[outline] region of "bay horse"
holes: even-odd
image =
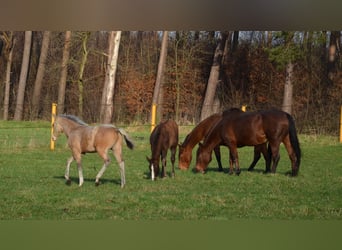
[[[152,155],[151,158],[145,157],[149,163],[149,167],[151,178],[154,181],[159,175],[159,169],[159,163],[161,159],[162,165],[161,178],[166,177],[166,171],[165,173],[166,163],[166,158],[168,150],[170,149],[171,153],[172,173],[172,177],[176,176],[175,175],[175,168],[174,170],[175,157],[178,144],[178,135],[179,133],[178,126],[175,121],[171,120],[167,120],[167,121],[159,123],[152,132],[150,136],[150,142]]]
[[[275,173],[280,158],[279,151],[280,142],[284,144],[292,164],[292,176],[297,176],[298,174],[301,158],[301,151],[293,118],[288,113],[278,110],[273,110],[253,112],[243,112],[238,109],[229,109],[223,119],[212,129],[210,133],[206,138],[203,144],[200,144],[197,153],[196,170],[200,171],[204,171],[211,160],[211,153],[215,146],[221,143],[229,147],[230,155],[230,174],[232,174],[234,165],[236,174],[240,174],[241,170],[239,165],[237,148],[245,146],[253,146],[260,145],[264,151],[268,142],[268,156],[266,160],[266,170]],[[272,169],[269,168],[272,160]]]
[[[210,116],[199,123],[186,137],[183,143],[179,145],[179,169],[185,170],[189,168],[192,158],[192,151],[195,146],[206,137],[209,133],[222,118],[225,115],[229,115],[229,112],[224,112],[222,113],[217,113]],[[254,149],[254,158],[248,170],[252,170],[257,163],[260,158],[262,152],[265,159],[266,160],[267,155],[267,151],[265,145],[261,146],[257,145]],[[219,171],[223,171],[221,160],[220,145],[223,144],[219,144],[213,149],[215,153],[216,161],[217,159],[218,167]]]
[[[95,184],[99,186],[99,180],[110,163],[110,159],[108,156],[108,150],[112,149],[114,155],[119,165],[121,181],[121,188],[126,184],[125,175],[125,167],[124,160],[122,156],[122,143],[124,139],[129,150],[134,148],[134,144],[129,138],[126,132],[122,129],[109,124],[96,126],[90,126],[75,116],[71,115],[58,115],[55,119],[53,126],[52,140],[56,140],[61,133],[66,134],[68,145],[72,152],[72,156],[68,159],[65,174],[65,178],[68,184],[72,183],[69,177],[70,164],[75,160],[77,163],[79,178],[79,186],[82,186],[84,181],[81,160],[81,155],[87,153],[92,153],[97,152],[99,156],[103,159],[104,163],[101,169],[96,176]]]

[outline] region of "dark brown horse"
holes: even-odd
[[[184,170],[189,168],[192,158],[192,151],[196,144],[203,140],[209,133],[212,128],[214,128],[217,123],[221,120],[223,115],[229,115],[229,112],[223,112],[223,114],[215,114],[210,116],[199,123],[186,137],[183,143],[179,147],[179,168]],[[255,146],[254,154],[254,158],[248,170],[252,170],[257,163],[261,156],[261,153],[263,153],[265,160],[267,156],[267,151],[264,146]],[[219,171],[223,171],[221,160],[220,147],[221,143],[220,145],[215,146],[214,150],[216,159],[218,164]]]
[[[81,154],[97,152],[104,161],[104,164],[96,177],[95,184],[99,185],[99,180],[105,171],[110,162],[110,159],[107,154],[108,150],[111,148],[120,168],[121,182],[121,187],[124,187],[126,182],[125,177],[125,166],[122,154],[122,141],[124,139],[128,148],[133,149],[134,146],[132,141],[128,137],[126,133],[123,129],[117,128],[112,125],[89,126],[78,118],[71,115],[61,115],[57,116],[53,125],[53,132],[52,139],[56,140],[60,133],[64,132],[68,140],[68,144],[72,152],[72,156],[68,159],[65,174],[65,178],[68,184],[72,183],[69,177],[70,164],[76,159],[79,175],[79,186],[82,186],[84,181],[81,160]]]
[[[247,112],[245,113],[238,109],[232,109],[227,111],[223,118],[207,136],[203,144],[199,146],[197,153],[196,169],[199,171],[204,171],[211,160],[211,153],[215,146],[221,143],[229,147],[230,155],[230,173],[233,173],[233,166],[235,166],[236,173],[240,174],[240,169],[237,150],[238,147],[260,145],[264,151],[268,142],[268,154],[269,156],[266,160],[266,170],[269,170],[271,161],[272,161],[272,167],[271,172],[275,173],[280,157],[279,152],[279,148],[281,141],[285,145],[292,164],[292,176],[298,175],[301,157],[301,152],[298,139],[294,121],[292,117],[284,111],[274,110],[255,112]]]
[[[160,171],[159,165],[160,159],[162,162],[162,166],[161,177],[166,177],[166,171],[165,173],[167,152],[170,148],[171,153],[172,173],[172,177],[176,176],[175,175],[174,165],[175,161],[175,157],[178,144],[178,126],[175,121],[171,120],[166,120],[168,121],[162,122],[155,127],[150,136],[151,151],[152,153],[151,159],[146,157],[149,163],[149,168],[152,181],[159,176],[159,169]]]

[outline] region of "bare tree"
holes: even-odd
[[[282,110],[290,114],[291,114],[292,110],[293,94],[293,64],[291,61],[287,63],[286,68],[286,72],[284,88],[284,94],[283,99]]]
[[[121,36],[121,31],[111,31],[109,37],[108,61],[106,74],[104,86],[102,94],[101,108],[100,117],[102,123],[111,123],[112,118],[113,114],[113,102],[115,82],[115,77],[117,68],[117,64],[119,48]]]
[[[224,49],[228,35],[228,33],[226,32],[221,32],[221,38],[218,42],[214,55],[213,62],[211,69],[206,91],[205,95],[201,112],[201,120],[203,120],[212,114],[213,112],[216,89],[219,81],[221,62],[222,64],[222,57],[224,53]]]
[[[165,67],[167,54],[168,38],[168,31],[164,31],[163,33],[162,42],[158,66],[156,81],[154,89],[152,101],[152,105],[161,104],[160,100],[162,93],[162,83]],[[158,107],[159,118],[160,117],[161,111],[160,107],[159,109]],[[160,106],[162,105],[157,105]]]
[[[338,64],[341,51],[340,45],[341,43],[341,32],[339,31],[331,31],[330,36],[330,40],[329,49],[328,53],[329,53],[327,70],[328,74],[328,78],[331,80],[335,80],[334,79],[338,70]]]
[[[36,77],[34,85],[34,88],[32,98],[32,108],[33,108],[32,112],[32,116],[33,118],[37,118],[38,117],[39,103],[41,95],[42,84],[45,71],[46,59],[47,57],[49,44],[50,40],[50,36],[51,32],[49,31],[44,31],[40,55],[38,68]]]
[[[84,86],[83,77],[85,66],[87,62],[88,54],[89,52],[87,46],[88,39],[90,35],[90,32],[83,32],[81,33],[82,41],[82,57],[80,65],[78,80],[79,97],[79,101],[78,105],[79,109],[79,113],[78,115],[82,117],[83,115],[83,92]]]
[[[5,55],[7,58],[6,72],[5,83],[4,104],[4,115],[3,119],[8,121],[9,101],[10,90],[11,76],[11,69],[12,65],[13,53],[15,43],[15,39],[13,37],[13,33],[12,31],[8,34],[5,32],[2,33],[4,34],[0,37],[5,41],[6,52],[7,52]]]
[[[29,66],[31,48],[32,36],[32,31],[25,31],[25,36],[24,49],[22,63],[19,81],[17,99],[14,117],[14,120],[22,120],[23,111],[24,105],[24,97],[25,91],[28,72]]]
[[[70,53],[71,35],[71,31],[66,31],[65,36],[65,42],[63,51],[62,64],[61,73],[59,82],[58,101],[57,112],[60,114],[64,113],[65,93],[66,85],[67,73],[67,69]]]

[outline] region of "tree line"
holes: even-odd
[[[129,124],[144,124],[150,122],[151,104],[157,104],[158,120],[173,118],[180,124],[194,124],[215,112],[221,111],[226,108],[247,105],[247,110],[279,108],[291,113],[295,117],[300,133],[338,133],[342,88],[341,31],[335,31],[148,31],[66,31],[62,32],[42,31],[1,31],[0,36],[0,112],[0,120],[25,120],[50,119],[52,102],[58,103],[58,113],[74,114],[89,122],[99,122]]]

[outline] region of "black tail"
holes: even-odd
[[[301,162],[301,151],[298,138],[297,135],[295,124],[294,120],[292,116],[288,114],[286,114],[289,122],[289,133],[290,141],[295,153],[297,160],[297,172],[299,171],[299,167]],[[295,174],[297,174],[296,172]]]
[[[133,149],[134,147],[133,141],[130,139],[128,135],[123,129],[119,128],[118,129],[118,130],[123,137],[124,137],[126,144],[129,149]]]

